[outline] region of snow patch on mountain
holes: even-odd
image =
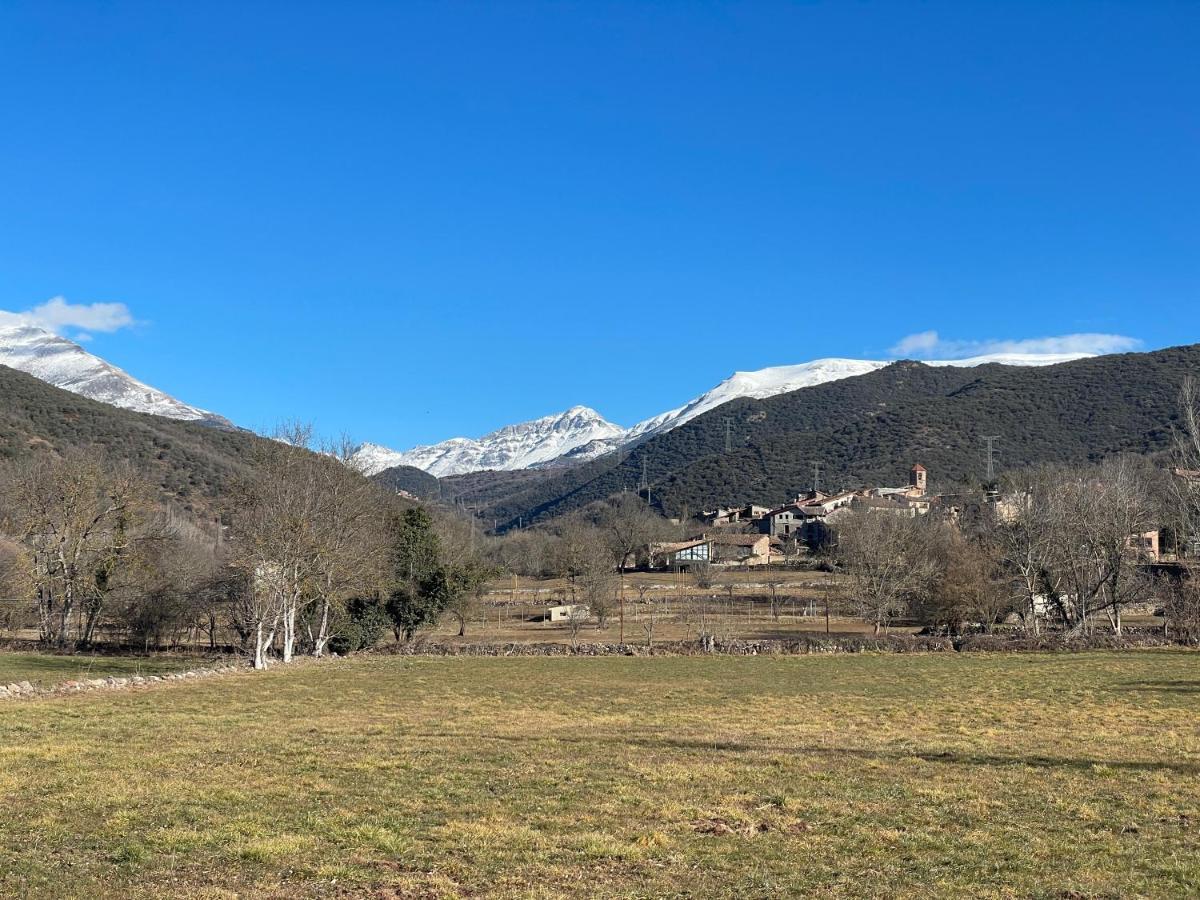
[[[229,421],[218,415],[186,404],[137,380],[122,370],[89,353],[77,344],[39,327],[30,325],[0,327],[0,364],[26,373],[54,386],[91,399],[125,409],[175,419],[225,427],[233,427]]]
[[[1096,356],[1096,353],[1047,353],[1043,354],[1027,353],[999,353],[961,359],[939,360],[928,360],[922,361],[925,365],[936,366],[974,367],[987,364],[996,364],[1016,366],[1047,366]]]
[[[892,364],[888,361],[829,358],[747,372],[737,372],[712,389],[680,407],[647,419],[627,430],[604,420],[598,413],[586,407],[576,407],[562,414],[504,428],[477,440],[462,438],[400,452],[373,444],[364,444],[355,456],[354,464],[369,476],[398,465],[413,465],[439,477],[491,469],[512,470],[583,462],[674,429],[704,413],[738,398],[760,399],[872,372]],[[1035,354],[1008,353],[953,360],[925,360],[926,365],[970,367],[991,364],[1027,366],[1051,365],[1095,355],[1084,353]]]
[[[800,389],[860,375],[881,369],[895,362],[830,358],[793,365],[772,367],[750,372],[737,372],[714,388],[680,407],[637,424],[626,433],[628,442],[644,439],[669,431],[706,412],[732,400],[742,398],[763,399]],[[973,367],[990,363],[1021,366],[1043,366],[1065,362],[1093,355],[1082,353],[1064,354],[995,354],[964,359],[923,361],[925,365],[940,366]]]
[[[507,426],[478,439],[456,438],[434,445],[416,447],[402,453],[372,444],[364,444],[354,455],[351,462],[364,474],[373,475],[395,466],[411,465],[439,477],[484,470],[512,470],[529,468],[550,462],[593,442],[624,438],[625,430],[610,423],[590,408],[578,406],[563,412],[520,424]]]
[[[886,366],[886,362],[830,358],[786,366],[772,367],[750,372],[737,372],[714,388],[680,407],[641,422],[630,429],[627,436],[629,441],[644,439],[669,431],[706,412],[732,400],[742,398],[762,399],[799,389],[864,374]]]

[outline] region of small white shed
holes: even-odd
[[[576,604],[550,606],[547,611],[547,620],[552,623],[559,623],[587,619],[590,615],[589,606]]]

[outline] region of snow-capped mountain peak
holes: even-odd
[[[134,378],[124,371],[89,353],[77,344],[39,327],[24,324],[12,326],[0,326],[0,364],[26,373],[52,385],[94,400],[130,410],[176,419],[226,427],[233,427],[229,421],[218,415],[186,404]]]
[[[677,408],[645,420],[627,430],[606,421],[591,408],[579,406],[556,415],[500,429],[478,440],[456,438],[436,445],[417,447],[404,453],[365,443],[355,456],[356,466],[369,475],[397,465],[413,465],[439,477],[489,469],[511,470],[585,461],[676,428],[696,417],[736,398],[760,399],[868,373],[891,365],[890,361],[825,358],[802,363],[735,373],[712,389]],[[926,365],[972,367],[991,363],[1026,366],[1050,365],[1082,358],[1094,354],[1076,353],[1072,354],[997,354],[957,360],[929,360]]]
[[[704,413],[734,399],[743,398],[761,399],[823,383],[863,374],[887,366],[887,362],[831,358],[746,372],[736,372],[711,390],[695,398],[683,406],[646,420],[634,426],[628,433],[629,440],[639,440],[671,430]]]
[[[552,461],[594,442],[603,443],[602,453],[613,448],[608,442],[623,439],[625,430],[606,421],[596,411],[584,406],[576,406],[566,411],[519,424],[505,426],[479,439],[456,438],[434,445],[416,447],[405,452],[390,450],[375,444],[363,444],[353,458],[354,465],[365,474],[372,475],[392,467],[405,465],[418,467],[438,477],[488,469],[509,470],[532,468]]]

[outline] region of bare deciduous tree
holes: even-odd
[[[581,602],[589,608],[595,620],[597,630],[605,630],[610,619],[618,586],[616,574],[606,560],[597,559],[590,564],[588,569],[582,572],[577,579],[576,592],[572,599],[573,603]]]
[[[567,608],[567,627],[573,650],[578,650],[579,633],[590,618],[590,611],[588,607],[582,604],[570,604]]]
[[[234,513],[236,560],[254,580],[254,667],[265,668],[268,649],[274,642],[277,631],[282,635],[282,658],[285,663],[293,660],[300,612],[311,598],[312,582],[320,573],[318,525],[319,507],[318,474],[310,451],[311,429],[296,425],[278,433],[274,441],[264,442],[259,447],[253,480],[244,486]]]
[[[1043,606],[1047,598],[1060,598],[1062,591],[1062,577],[1055,565],[1056,538],[1050,500],[1053,493],[1052,486],[1057,475],[1051,470],[1041,469],[1029,474],[1026,484],[1013,484],[998,507],[994,532],[1002,563],[1011,577],[1021,616],[1027,632],[1039,634]]]
[[[1047,508],[1050,526],[1054,529],[1054,563],[1071,602],[1060,605],[1071,630],[1089,631],[1093,617],[1104,612],[1116,634],[1122,633],[1122,609],[1127,603],[1144,595],[1144,585],[1137,570],[1139,559],[1131,547],[1131,540],[1156,527],[1157,516],[1149,499],[1149,492],[1139,464],[1125,457],[1107,460],[1096,470],[1065,471],[1052,488]]]
[[[705,562],[693,565],[688,570],[692,577],[694,584],[699,588],[706,591],[711,590],[717,582],[718,576],[718,571],[710,564]]]
[[[37,601],[41,639],[63,648],[74,645],[76,639],[90,637],[103,605],[110,580],[123,559],[131,553],[138,540],[138,533],[152,509],[150,487],[128,466],[113,466],[98,454],[72,451],[59,455],[41,454],[21,464],[8,464],[0,475],[9,531],[23,547],[25,583]],[[87,613],[87,625],[81,619]]]
[[[636,590],[638,594],[638,602],[641,613],[642,628],[646,635],[647,646],[652,649],[661,600],[651,585],[643,583],[636,586]]]
[[[345,438],[336,444],[325,447],[322,455],[313,461],[315,490],[317,497],[313,530],[316,573],[312,586],[316,609],[309,622],[309,642],[314,656],[322,656],[331,637],[331,621],[351,598],[381,592],[387,580],[384,520],[386,513],[378,487],[356,471],[351,464],[355,447]]]
[[[1090,630],[1097,615],[1106,615],[1115,634],[1122,633],[1122,610],[1130,602],[1144,598],[1148,588],[1138,566],[1144,561],[1139,545],[1143,535],[1157,528],[1160,515],[1143,461],[1118,456],[1092,468],[1044,468],[1029,474],[1026,487],[1008,498],[996,533],[1004,563],[1013,578],[1028,627],[1036,631],[1039,606],[1051,611],[1070,632],[1081,633]]]
[[[1200,383],[1189,377],[1184,380],[1178,401],[1180,426],[1175,432],[1174,471],[1168,487],[1167,512],[1174,536],[1175,552],[1181,559],[1193,555],[1200,544]]]
[[[625,577],[628,566],[637,564],[638,556],[649,544],[663,535],[667,525],[666,520],[654,513],[639,496],[625,493],[618,496],[603,508],[600,515],[601,526],[605,533],[608,547],[619,575],[619,596],[618,603],[620,626],[620,640],[623,644],[625,639],[624,617],[625,595]]]
[[[935,562],[930,543],[930,529],[924,520],[890,512],[862,510],[852,512],[838,523],[838,551],[847,571],[846,588],[849,602],[863,619],[871,624],[876,635],[907,610],[910,603],[927,589],[935,571]]]
[[[1163,610],[1168,633],[1174,640],[1187,642],[1193,644],[1200,643],[1200,579],[1192,572],[1170,584],[1167,591]]]
[[[932,624],[943,625],[957,631],[967,624],[980,626],[989,631],[1014,609],[1016,603],[1013,593],[1002,575],[998,547],[987,533],[966,535],[953,525],[937,523],[931,526],[936,535],[932,548],[936,562],[935,572],[922,603],[923,618]]]
[[[770,608],[772,617],[774,621],[778,622],[781,615],[783,603],[785,599],[779,592],[779,589],[785,585],[786,581],[774,575],[767,580],[766,584],[769,590]]]

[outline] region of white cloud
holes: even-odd
[[[27,311],[15,312],[0,310],[0,325],[34,325],[59,334],[68,329],[84,329],[85,333],[77,335],[76,339],[91,340],[91,332],[111,333],[134,325],[136,321],[124,303],[107,303],[73,304],[58,296]]]
[[[889,350],[891,354],[899,357],[922,356],[927,356],[936,351],[939,341],[938,333],[932,330],[909,335],[902,339]]]
[[[1143,345],[1140,339],[1116,334],[1088,333],[1010,340],[945,340],[935,331],[931,330],[906,336],[888,351],[895,357],[935,359],[957,359],[994,354],[1103,354],[1132,351]]]

